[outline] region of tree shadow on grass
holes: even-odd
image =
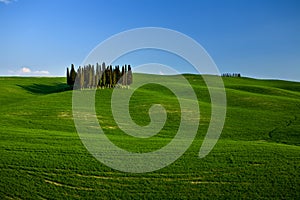
[[[57,83],[59,84],[53,85],[38,84],[26,85],[16,85],[26,90],[31,93],[38,94],[49,94],[62,92],[70,90],[72,90],[72,88],[66,84],[62,83]]]

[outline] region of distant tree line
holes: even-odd
[[[103,61],[102,65],[97,63],[96,66],[90,64],[83,67],[79,66],[76,72],[74,66],[75,65],[71,64],[71,69],[67,68],[67,84],[75,89],[94,88],[113,88],[117,86],[127,86],[131,84],[133,80],[131,66],[124,65],[121,69],[118,65],[114,67],[111,65],[107,66]]]
[[[222,77],[241,77],[241,74],[239,73],[224,73],[223,72]]]

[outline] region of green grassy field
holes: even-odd
[[[201,76],[195,75],[185,75],[198,96],[201,113],[200,124],[196,138],[191,146],[182,157],[167,167],[151,173],[136,174],[119,172],[100,163],[89,153],[81,142],[75,128],[72,116],[72,91],[68,90],[65,84],[65,78],[42,78],[0,77],[0,187],[0,199],[106,199],[199,199],[204,198],[221,199],[242,198],[257,199],[264,198],[287,199],[300,199],[300,83],[274,80],[259,80],[247,78],[223,78],[226,89],[228,107],[225,125],[219,141],[209,155],[202,159],[198,159],[198,152],[208,127],[210,116],[210,97]],[[149,139],[136,139],[121,132],[114,121],[110,109],[111,89],[97,90],[96,109],[99,122],[107,135],[117,145],[131,152],[149,152],[166,145],[177,132],[180,116],[178,100],[167,88],[154,84],[144,86],[135,92],[130,101],[130,112],[136,124],[145,125],[149,123],[148,108],[154,103],[160,103],[168,110],[168,120],[160,133]],[[133,78],[140,78],[145,75],[137,75]]]

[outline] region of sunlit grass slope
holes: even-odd
[[[198,153],[210,120],[210,98],[205,84],[200,75],[185,75],[197,94],[201,113],[200,123],[197,136],[192,145],[182,157],[169,166],[158,171],[144,174],[123,173],[112,169],[98,162],[86,149],[81,142],[75,128],[72,116],[72,93],[65,84],[65,78],[40,78],[0,77],[0,199],[76,199],[80,198],[89,199],[139,199],[143,198],[158,199],[188,199],[211,198],[216,199],[241,198],[258,199],[256,198],[300,199],[300,83],[274,80],[259,80],[247,78],[223,78],[226,87],[227,103],[227,115],[225,125],[220,139],[211,153],[203,159],[198,159]],[[130,105],[130,113],[134,121],[140,125],[147,125],[149,121],[148,110],[152,104],[161,104],[167,109],[168,119],[162,131],[153,137],[146,139],[137,139],[123,133],[117,126],[112,117],[110,101],[112,89],[97,90],[96,99],[96,110],[100,125],[111,140],[120,147],[133,152],[148,152],[167,145],[175,135],[179,126],[180,108],[176,96],[167,88],[154,84],[148,84],[137,90],[131,98]],[[144,76],[156,76],[138,74],[133,77],[138,80]],[[167,77],[176,81],[176,76]]]

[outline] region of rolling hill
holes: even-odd
[[[126,173],[114,170],[98,162],[84,147],[76,131],[72,115],[72,91],[66,86],[64,78],[0,77],[0,156],[0,199],[76,199],[80,198],[91,199],[139,199],[143,198],[158,199],[188,199],[211,198],[215,199],[242,198],[254,199],[259,198],[296,199],[300,197],[300,83],[276,80],[260,80],[248,78],[223,78],[226,89],[227,101],[227,117],[221,137],[214,149],[203,159],[198,159],[198,153],[210,120],[210,100],[208,91],[201,76],[188,74],[185,76],[192,86],[197,95],[201,112],[201,118],[197,136],[190,148],[177,161],[165,168],[154,172],[138,174]],[[116,145],[133,152],[149,152],[168,144],[176,132],[180,118],[179,105],[175,95],[166,88],[156,84],[148,84],[137,90],[132,97],[130,103],[130,113],[134,121],[140,125],[146,125],[150,121],[148,110],[152,104],[162,103],[168,112],[168,120],[160,133],[148,139],[136,139],[121,132],[112,118],[110,103],[112,89],[97,90],[96,103],[97,117],[104,131]],[[135,74],[134,79],[142,78],[151,75]],[[176,80],[176,76],[167,77]]]

